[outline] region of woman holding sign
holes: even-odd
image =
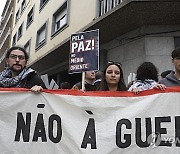
[[[121,66],[121,64],[117,62],[109,61],[108,64],[105,69],[103,73],[103,75],[99,90],[104,91],[126,91],[127,89],[124,81],[123,72]]]

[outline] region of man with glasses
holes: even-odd
[[[38,74],[35,70],[26,67],[28,59],[29,58],[27,53],[26,53],[25,49],[19,46],[13,46],[7,51],[6,56],[6,62],[8,66],[4,71],[0,72],[0,87],[4,87],[8,88],[12,87],[27,88],[34,92],[40,92],[45,86],[43,82]]]
[[[160,80],[160,84],[161,83],[167,86],[167,87],[174,86],[180,86],[180,47],[176,48],[176,49],[172,51],[171,58],[172,56],[172,62],[175,68],[175,72],[173,71],[164,78],[165,79]]]

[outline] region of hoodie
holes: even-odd
[[[159,84],[160,83],[166,85],[167,87],[176,86],[180,86],[180,80],[179,80],[175,77],[174,72],[171,72],[171,73],[167,75],[164,79],[160,80]]]

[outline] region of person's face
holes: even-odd
[[[21,51],[17,49],[18,50],[15,50],[11,51],[10,55],[9,56],[6,60],[7,63],[12,71],[17,72],[21,72],[22,70],[26,65],[27,61],[25,57],[25,54]]]
[[[176,71],[180,72],[180,57],[175,57],[177,58],[172,59],[172,63],[174,64],[175,68]]]
[[[117,85],[120,79],[120,69],[115,65],[111,65],[106,69],[105,76],[105,77],[107,84],[116,85]]]
[[[88,79],[95,79],[95,71],[87,71],[85,74],[85,78]]]

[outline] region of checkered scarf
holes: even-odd
[[[17,76],[16,77],[12,77],[12,74],[10,69],[8,68],[4,70],[5,71],[0,72],[0,84],[1,84],[5,87],[20,87],[22,80],[28,76],[28,74],[33,73],[31,72],[35,72],[33,69],[29,68],[24,68],[21,73]]]

